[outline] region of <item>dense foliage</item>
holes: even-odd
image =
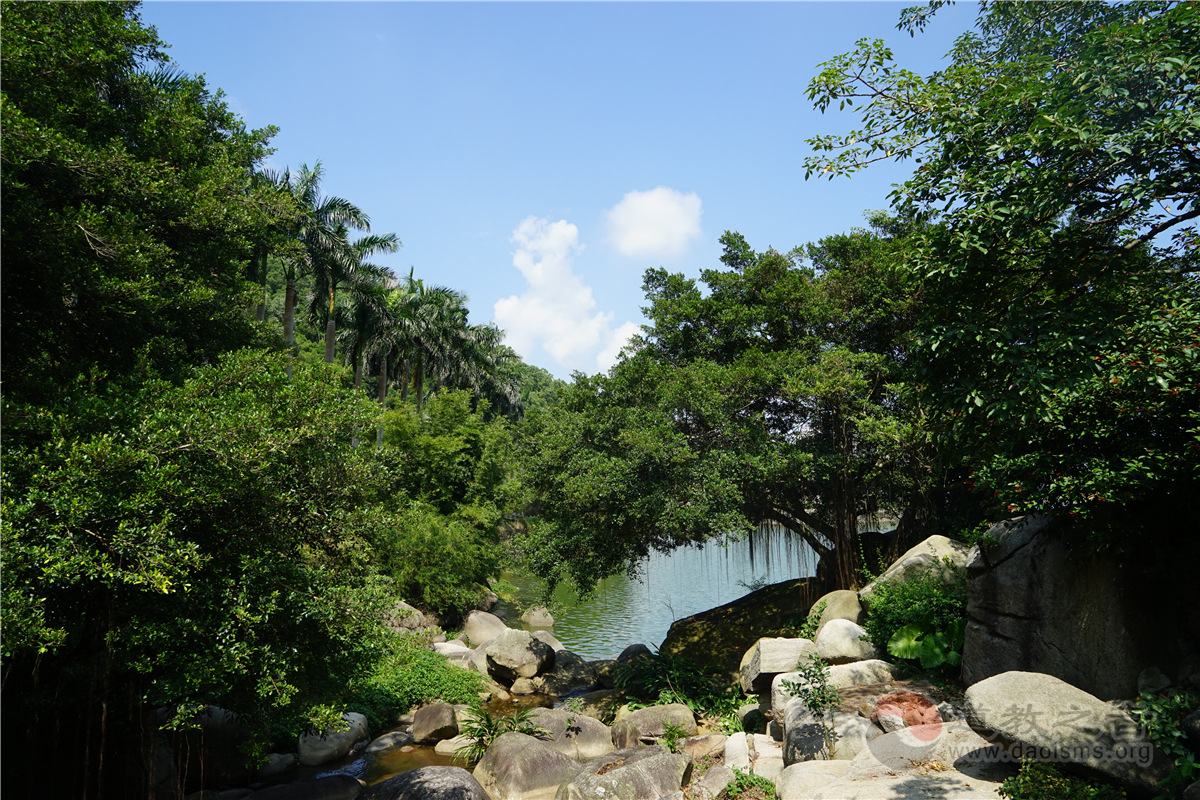
[[[811,138],[810,174],[847,175],[880,158],[913,159],[914,175],[893,193],[893,204],[902,214],[941,214],[914,239],[913,260],[928,298],[917,354],[926,398],[945,415],[943,446],[956,449],[978,467],[977,481],[1004,512],[1065,511],[1094,516],[1123,506],[1140,514],[1178,513],[1181,498],[1200,476],[1200,288],[1196,282],[1200,131],[1196,87],[1200,66],[1200,7],[1193,3],[1118,3],[991,3],[981,10],[976,31],[959,38],[949,67],[925,78],[897,67],[883,42],[863,40],[855,51],[826,63],[808,91],[819,107],[858,106],[863,125],[845,135]],[[900,26],[915,33],[941,5],[907,11]]]
[[[858,516],[880,510],[912,513],[926,510],[935,480],[919,417],[902,384],[914,306],[896,223],[879,218],[875,229],[826,238],[802,251],[756,253],[739,234],[724,234],[723,269],[705,270],[702,283],[657,269],[646,272],[649,324],[608,376],[577,377],[551,415],[531,414],[525,427],[527,480],[542,502],[542,527],[534,527],[525,544],[533,567],[552,581],[567,576],[586,589],[594,579],[635,563],[652,548],[665,549],[773,521],[803,537],[820,555],[831,554],[845,583],[854,580]]]

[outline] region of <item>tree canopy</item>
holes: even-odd
[[[649,324],[607,376],[577,377],[551,415],[532,414],[527,422],[529,476],[548,526],[530,532],[527,554],[548,578],[569,576],[586,589],[595,577],[632,566],[652,548],[666,549],[772,522],[800,535],[820,554],[831,555],[843,582],[855,581],[858,517],[881,510],[914,520],[934,482],[918,416],[903,387],[914,307],[901,241],[884,229],[893,222],[879,218],[877,229],[830,237],[803,250],[755,252],[739,233],[724,234],[723,268],[703,271],[703,289],[696,281],[655,268],[645,274]]]
[[[814,137],[808,174],[846,175],[882,158],[912,161],[916,170],[891,196],[902,215],[939,215],[913,242],[913,259],[927,299],[917,355],[926,398],[945,415],[944,445],[971,457],[978,479],[1009,511],[1052,510],[1090,514],[1114,503],[1135,507],[1179,508],[1180,490],[1200,477],[1200,289],[1196,281],[1200,134],[1196,87],[1200,68],[1200,7],[1193,3],[991,3],[981,9],[976,31],[959,38],[947,68],[925,77],[897,67],[883,42],[862,40],[855,51],[829,61],[810,85],[809,95],[822,110],[836,104],[857,109],[863,125],[843,135]],[[915,34],[942,3],[904,13],[900,26]]]

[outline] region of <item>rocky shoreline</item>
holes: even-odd
[[[1128,712],[1128,696],[1106,701],[1054,673],[1027,668],[1038,653],[995,638],[997,609],[1019,602],[997,594],[997,566],[1045,536],[1045,520],[1027,518],[995,526],[988,544],[972,548],[935,536],[912,548],[863,590],[831,592],[813,605],[823,609],[813,637],[759,637],[740,657],[736,680],[747,697],[758,696],[738,712],[745,731],[726,735],[681,703],[632,708],[612,682],[619,666],[651,654],[646,645],[632,645],[615,660],[587,661],[565,649],[549,631],[554,621],[541,609],[525,620],[535,631],[513,629],[487,611],[472,611],[457,639],[431,645],[453,665],[486,675],[491,702],[505,703],[534,694],[572,700],[555,708],[534,708],[528,716],[541,735],[510,731],[495,738],[471,771],[459,766],[425,766],[367,786],[353,775],[332,775],[313,780],[192,795],[205,800],[457,799],[462,800],[701,800],[720,797],[739,771],[771,781],[783,800],[898,797],[1000,798],[999,786],[1025,760],[1052,762],[1067,771],[1121,787],[1132,797],[1149,797],[1170,771],[1170,759],[1149,741]],[[962,675],[974,677],[961,695],[923,680],[911,680],[869,642],[862,623],[878,581],[903,582],[932,568],[970,577],[974,595],[967,612],[975,631],[973,655],[969,636]],[[258,781],[280,780],[294,763],[319,764],[341,759],[358,747],[368,754],[422,744],[450,756],[472,742],[463,729],[469,708],[434,702],[403,718],[401,727],[366,744],[366,718],[347,713],[344,729],[300,738],[296,754],[273,755]],[[797,666],[818,655],[838,700],[823,714],[805,693],[810,676]],[[1142,679],[1200,689],[1200,672],[1184,657],[1171,680],[1155,666],[1141,670]],[[1069,675],[1081,672],[1079,655],[1051,647],[1054,664],[1070,664]],[[1200,794],[1200,783],[1183,792],[1189,800]],[[1007,577],[1006,592],[1019,591]]]

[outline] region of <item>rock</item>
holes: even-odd
[[[869,613],[869,604],[878,584],[882,582],[903,583],[918,575],[932,572],[940,576],[948,584],[960,579],[965,572],[970,548],[965,544],[953,541],[944,536],[935,534],[907,551],[882,574],[859,592],[859,601]]]
[[[750,733],[761,733],[765,732],[768,720],[764,714],[761,703],[748,703],[739,707],[736,712],[743,731]],[[767,707],[769,709],[769,697]]]
[[[442,740],[451,738],[459,734],[459,727],[454,707],[446,703],[433,703],[420,708],[415,712],[412,732],[414,742],[418,744],[432,744]]]
[[[530,714],[533,721],[548,732],[551,738],[545,742],[569,757],[581,761],[599,757],[611,752],[615,749],[610,728],[598,720],[586,715],[562,709],[536,708]]]
[[[405,730],[399,730],[386,733],[378,737],[367,746],[364,753],[373,753],[380,752],[411,744],[413,743],[414,739],[412,732]]]
[[[361,796],[361,800],[489,800],[487,793],[473,775],[463,768],[451,766],[427,766],[400,774],[372,786]]]
[[[445,643],[433,643],[433,650],[444,657],[451,663],[465,669],[472,669],[473,654],[472,650],[455,642],[447,642]]]
[[[850,590],[836,590],[821,597],[813,604],[814,608],[825,602],[825,607],[819,618],[817,636],[831,620],[840,619],[859,624],[863,616],[863,610],[856,591]]]
[[[1053,676],[1038,673],[1006,672],[972,685],[966,692],[967,716],[970,726],[982,736],[1001,745],[1013,758],[1062,762],[1063,767],[1083,775],[1116,781],[1135,793],[1149,793],[1156,782],[1167,776],[1170,769],[1169,759],[1144,737],[1128,714]]]
[[[542,606],[537,606],[527,610],[521,615],[522,622],[532,627],[546,628],[553,627],[554,623],[554,618],[546,607]]]
[[[689,792],[688,797],[694,800],[716,800],[727,786],[736,779],[736,773],[729,767],[724,764],[714,764],[707,769],[701,777],[692,781],[688,786]]]
[[[618,720],[612,727],[612,737],[614,745],[619,749],[634,746],[640,743],[655,743],[663,736],[667,722],[682,727],[686,736],[696,735],[698,729],[693,712],[687,706],[680,704],[667,704],[640,709]]]
[[[1200,780],[1192,783],[1186,788],[1184,790],[1180,796],[1180,800],[1200,800]]]
[[[362,796],[365,786],[363,782],[351,776],[339,774],[298,782],[279,784],[258,790],[249,795],[250,800],[353,800]]]
[[[778,674],[796,670],[799,664],[817,651],[813,641],[797,638],[762,638],[746,651],[741,661],[739,671],[741,687],[748,694],[763,694],[769,690],[773,678]]]
[[[917,726],[881,735],[868,741],[866,749],[855,756],[845,778],[857,780],[884,777],[899,773],[954,769],[972,779],[997,783],[1015,772],[1015,764],[999,747],[983,739],[964,722]]]
[[[562,788],[557,795],[557,800],[660,800],[679,790],[691,775],[692,762],[689,757],[681,754],[663,753],[612,768],[599,775],[588,772],[581,773]]]
[[[723,753],[728,736],[718,733],[711,733],[687,738],[679,743],[679,751],[697,760],[705,756]]]
[[[443,739],[438,741],[434,748],[436,754],[448,756],[453,756],[457,755],[460,749],[470,746],[474,740],[469,736],[461,733],[450,738]]]
[[[565,649],[564,645],[559,640],[546,630],[536,630],[531,632],[535,638],[549,645],[556,653]]]
[[[800,698],[792,698],[783,709],[782,718],[783,737],[782,750],[782,761],[785,766],[805,761],[832,759],[832,753],[826,741],[824,724],[803,702]]]
[[[1182,730],[1187,738],[1189,748],[1195,755],[1200,755],[1200,710],[1197,710],[1184,717],[1180,726]]]
[[[963,652],[962,679],[968,685],[1011,670],[1050,674],[1102,699],[1136,697],[1139,673],[1153,662],[1174,673],[1188,642],[1200,642],[1200,606],[1187,597],[1184,589],[1155,578],[1162,570],[1138,563],[1138,553],[1117,556],[1096,554],[1084,534],[1056,528],[1046,515],[1033,515],[1000,522],[987,533],[993,543],[974,547],[968,565],[968,622]]]
[[[243,800],[253,794],[254,790],[247,788],[233,789],[219,792],[217,796],[218,800]]]
[[[508,629],[504,622],[497,616],[488,612],[478,610],[469,612],[463,626],[462,635],[472,647],[476,647],[483,643],[496,638]]]
[[[523,696],[533,694],[537,691],[532,678],[519,678],[512,683],[510,690],[513,695],[518,695]]]
[[[265,763],[259,767],[254,776],[253,782],[260,782],[279,777],[291,771],[298,764],[298,755],[293,753],[285,754],[272,753],[267,755]]]
[[[653,657],[653,653],[647,645],[639,643],[627,646],[616,659],[618,664],[628,664],[641,657]]]
[[[938,798],[942,800],[1001,800],[997,784],[984,782],[970,778],[954,771],[925,773],[912,773],[893,776],[852,780],[845,778],[829,782],[813,789],[811,794],[805,795],[803,800],[879,800],[883,798]]]
[[[615,659],[590,660],[588,663],[596,673],[598,684],[602,689],[613,689],[618,663]]]
[[[842,619],[833,619],[823,626],[815,641],[816,650],[823,660],[832,665],[842,664],[878,658],[879,654],[875,647],[868,639],[866,631],[856,623]]]
[[[596,672],[578,655],[566,650],[560,650],[554,654],[554,666],[533,681],[534,687],[538,692],[552,696],[561,696],[584,690],[592,690],[597,684]]]
[[[555,662],[555,654],[550,646],[535,638],[527,631],[508,629],[491,642],[486,649],[488,674],[501,683],[510,684],[518,678],[532,678],[552,668]]]
[[[891,692],[880,698],[875,705],[870,718],[884,731],[889,732],[917,725],[937,724],[943,722],[940,712],[933,702],[919,693],[908,691]]]
[[[623,765],[631,764],[644,759],[659,755],[667,754],[670,752],[664,745],[639,746],[617,749],[599,757],[591,759],[582,765],[582,773],[593,774],[600,774]]]
[[[724,762],[726,766],[743,770],[774,781],[784,768],[784,759],[782,747],[772,737],[760,734],[735,733],[729,737],[726,743]]]
[[[394,605],[384,618],[385,625],[394,632],[403,632],[417,630],[425,625],[425,615],[420,611],[403,600]]]
[[[1151,666],[1141,671],[1138,676],[1137,685],[1139,695],[1146,693],[1154,694],[1169,688],[1172,684],[1171,679],[1159,669],[1157,667]]]
[[[487,656],[487,649],[495,639],[480,644],[473,649],[470,657],[469,666],[471,669],[489,678]]]
[[[843,760],[841,761],[810,761],[798,762],[785,767],[777,779],[776,787],[778,800],[809,800],[815,790],[843,777],[852,762]]]
[[[853,663],[833,666],[829,668],[829,686],[840,689],[892,681],[896,667],[881,660],[872,659]],[[770,690],[771,709],[782,709],[795,694],[783,684],[791,682],[797,684],[801,683],[801,674],[797,672],[777,674],[772,682]]]
[[[833,711],[834,736],[832,758],[836,760],[851,760],[869,748],[870,744],[875,738],[884,735],[883,731],[868,720],[857,714],[839,711]]]
[[[474,775],[491,800],[550,800],[554,798],[559,786],[579,774],[582,768],[579,763],[545,743],[531,736],[510,731],[496,738],[474,769]]]
[[[298,750],[300,763],[307,766],[320,765],[347,755],[356,741],[367,737],[367,721],[364,715],[354,712],[349,712],[342,715],[343,725],[340,729],[323,731],[319,734],[305,734],[299,737]]]
[[[625,696],[623,690],[613,689],[601,689],[580,696],[576,699],[579,713],[592,717],[606,724],[612,724],[617,709],[621,704]]]
[[[730,603],[674,622],[660,648],[661,654],[686,657],[699,664],[711,664],[732,675],[737,673],[741,655],[760,638],[775,636],[797,618],[805,616],[816,597],[816,583],[801,579],[771,585],[755,591]]]

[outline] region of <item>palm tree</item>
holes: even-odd
[[[343,226],[338,226],[336,240],[324,243],[313,252],[311,263],[314,285],[309,311],[312,318],[325,323],[325,362],[332,363],[334,359],[336,335],[336,294],[339,287],[353,291],[366,291],[380,279],[384,270],[367,260],[376,253],[393,252],[401,245],[395,233],[363,236],[352,243],[347,240],[348,230]]]
[[[287,235],[297,245],[283,255],[285,274],[285,297],[283,321],[285,341],[290,348],[294,341],[294,313],[296,301],[296,279],[300,272],[314,272],[316,263],[347,246],[345,233],[347,226],[366,231],[371,227],[369,217],[359,208],[344,198],[324,196],[320,192],[320,181],[323,176],[323,169],[319,160],[312,169],[303,163],[295,174],[286,169],[282,175],[268,172],[268,177],[279,189],[291,195],[297,207],[297,213],[289,222]]]

